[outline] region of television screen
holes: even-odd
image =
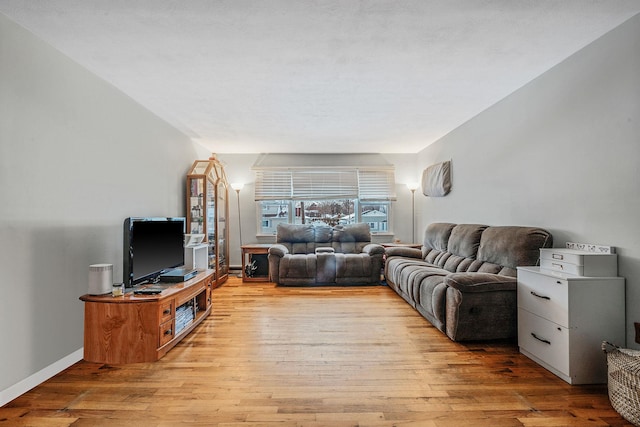
[[[144,282],[153,282],[157,280],[161,273],[184,264],[184,235],[186,222],[185,218],[177,217],[130,217],[125,220],[124,227],[124,265],[123,272],[125,287],[131,287]]]

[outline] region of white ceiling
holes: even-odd
[[[316,153],[349,152],[412,153],[417,152],[571,55],[640,11],[640,0],[205,0],[0,0],[1,11],[215,153]]]

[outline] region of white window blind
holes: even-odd
[[[359,199],[362,201],[387,201],[396,200],[395,181],[394,171],[391,169],[386,170],[358,170]]]
[[[288,170],[256,170],[255,196],[255,200],[289,200],[292,196],[292,172]]]
[[[297,200],[328,199],[335,199],[354,198],[358,197],[358,184],[357,175],[355,170],[298,170],[293,172],[292,178],[293,182],[293,199]]]
[[[301,200],[324,199],[358,198],[364,201],[385,201],[396,200],[394,170],[390,168],[377,169],[335,168],[304,168],[302,169],[256,169],[255,200]]]

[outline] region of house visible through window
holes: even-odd
[[[346,168],[328,168],[278,169],[256,169],[256,189],[255,197],[259,212],[259,234],[275,234],[279,223],[305,224],[324,223],[333,226],[341,224],[364,222],[370,225],[372,233],[383,233],[390,232],[389,225],[392,203],[395,199],[395,182],[393,168],[362,169]]]

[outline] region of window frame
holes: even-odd
[[[257,236],[275,236],[277,225],[278,221],[267,223],[265,228],[264,205],[273,202],[287,205],[286,223],[293,224],[296,220],[296,204],[306,202],[318,202],[330,200],[341,202],[349,199],[354,205],[354,221],[363,222],[363,213],[361,207],[365,205],[386,205],[386,226],[384,230],[372,229],[372,234],[379,235],[392,234],[392,214],[396,198],[395,187],[395,171],[393,166],[372,166],[364,167],[253,167],[256,174],[255,192]]]
[[[367,222],[370,226],[372,235],[382,236],[385,235],[394,235],[391,227],[393,215],[394,205],[393,201],[369,201],[363,202],[358,199],[348,199],[354,202],[355,223]],[[277,223],[298,224],[295,219],[300,217],[295,215],[296,205],[299,201],[306,202],[310,200],[295,200],[277,201],[280,202],[285,202],[287,206],[287,211],[286,215],[281,217],[285,221],[272,221],[272,219],[265,219],[263,216],[263,203],[276,202],[266,200],[264,201],[256,201],[257,235],[259,237],[275,236],[277,227]],[[372,222],[367,219],[363,219],[363,213],[362,209],[363,205],[386,205],[386,221],[383,221],[386,225],[385,229],[380,229],[375,225],[371,226]],[[271,225],[266,227],[263,225],[264,221],[271,221]],[[326,200],[346,200],[344,199],[323,199]],[[304,223],[310,223],[314,222],[312,219]],[[273,231],[267,233],[268,228]],[[313,200],[314,203],[322,200]],[[381,224],[374,221],[373,224]]]

